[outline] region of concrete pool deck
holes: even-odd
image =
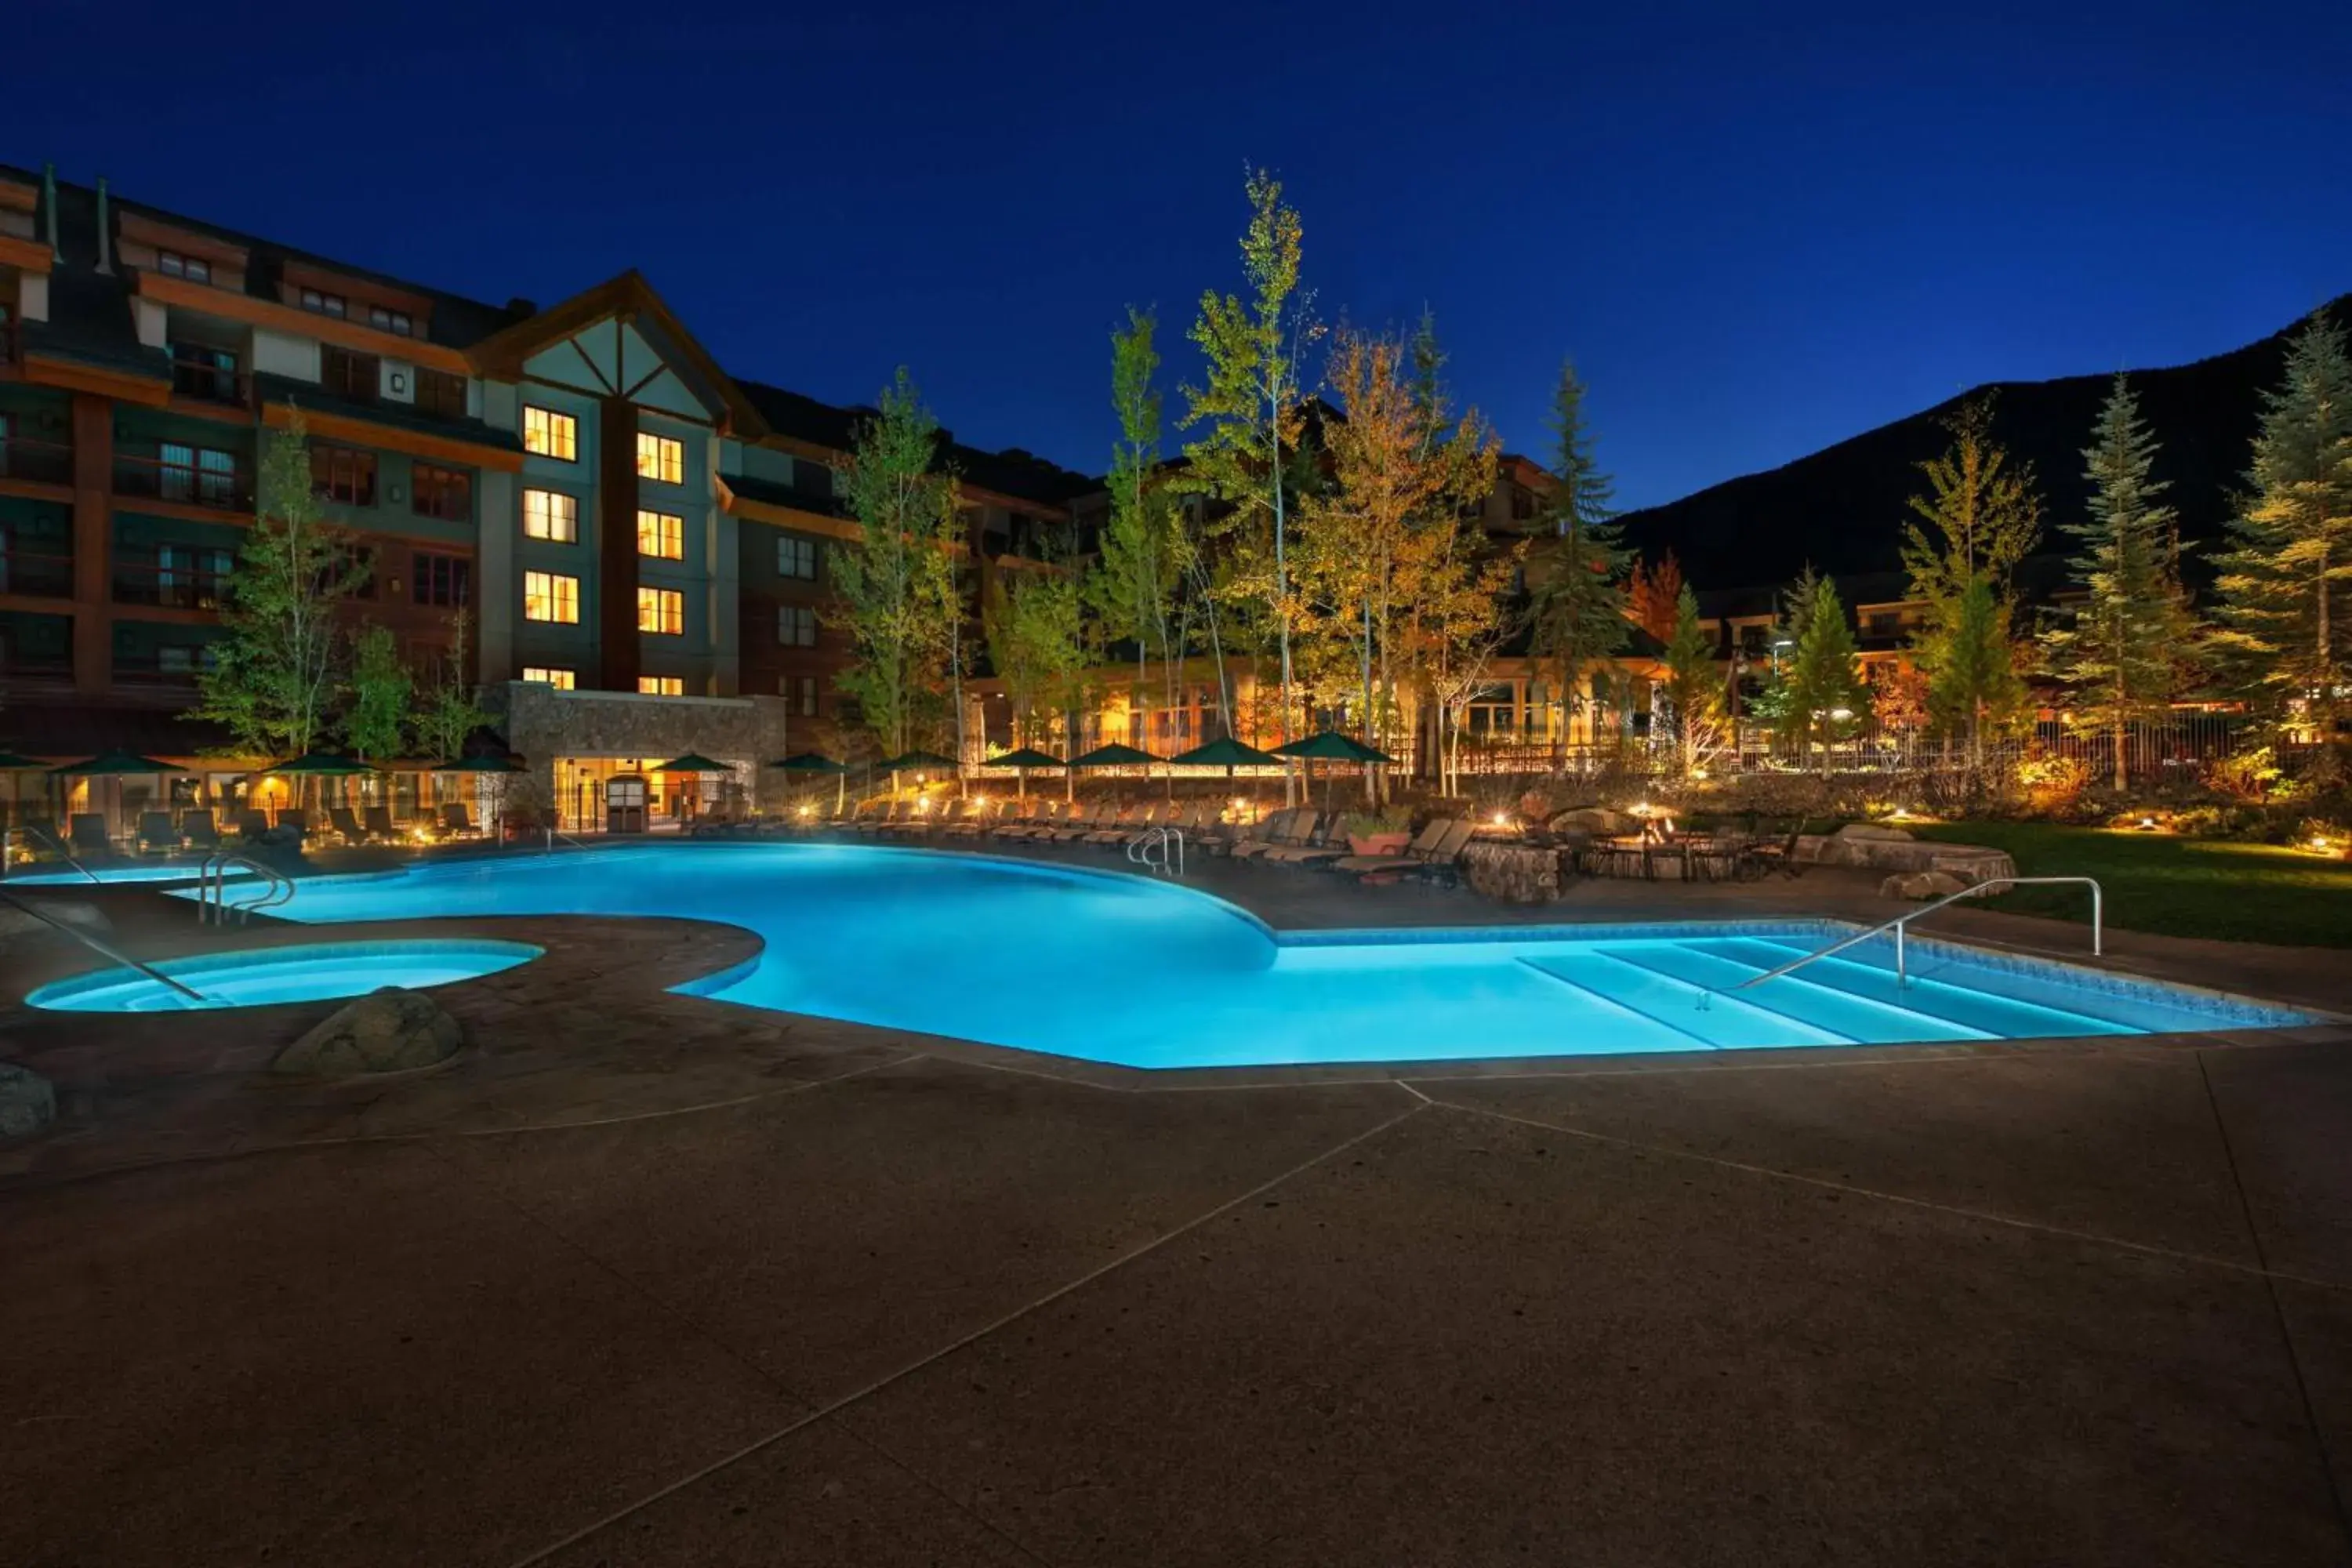
[[[541,962],[440,993],[478,1044],[440,1070],[356,1086],[262,1083],[257,1068],[331,1004],[260,1010],[230,1030],[174,1018],[5,1015],[0,1050],[59,1083],[60,1127],[1,1152],[0,1563],[35,1564],[369,1563],[2346,1563],[2352,1443],[2352,1028],[1989,1046],[1150,1075],[671,996],[662,988],[749,954],[746,932],[689,921],[458,919],[351,931],[512,935],[547,947]],[[1406,888],[1357,894],[1313,874],[1222,866],[1193,879],[1283,926],[1894,912],[1855,876],[1725,888],[1595,883],[1535,911]],[[2328,956],[2115,934],[2118,968],[2352,1012],[2352,965]],[[163,899],[136,889],[91,893],[142,955],[217,943]],[[1956,909],[1936,929],[2061,953],[2088,944],[2084,928]],[[0,968],[7,999],[80,960],[45,946]],[[316,942],[320,927],[230,937]]]

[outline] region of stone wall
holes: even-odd
[[[1562,895],[1559,850],[1507,842],[1475,840],[1465,848],[1463,879],[1473,891],[1507,901],[1524,903],[1539,903],[1556,900]]]
[[[515,681],[487,688],[483,701],[509,746],[527,759],[530,773],[551,800],[554,792],[553,760],[560,756],[634,759],[647,766],[688,752],[698,752],[717,761],[746,764],[737,775],[754,805],[782,802],[787,777],[763,765],[793,752],[788,734],[789,701],[774,697],[718,698],[658,697],[596,690],[562,691],[541,683]]]
[[[1865,825],[1851,825],[1833,835],[1806,835],[1799,840],[1796,856],[1800,861],[1906,874],[1941,871],[1969,884],[2017,875],[2012,858],[1991,847],[1915,840],[1903,830]]]

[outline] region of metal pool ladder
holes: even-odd
[[[1182,831],[1173,826],[1158,826],[1150,829],[1135,842],[1126,847],[1126,854],[1129,860],[1159,874],[1184,875],[1185,858],[1185,842]]]
[[[63,841],[51,835],[29,826],[23,826],[9,831],[25,836],[26,839],[47,843],[57,850],[65,860],[92,884],[103,885],[103,879],[75,856],[69,847]],[[5,877],[5,855],[0,855],[0,877]]]
[[[1959,889],[1926,905],[1733,985],[1731,991],[1742,990],[1792,973],[1822,959],[1827,958],[1891,931],[1894,935],[1898,988],[1907,985],[1906,931],[1908,924],[1947,906],[1993,889],[2042,884],[2082,884],[2091,888],[2094,956],[2103,955],[2103,889],[2095,879],[2085,876],[1997,877]]]
[[[0,891],[0,900],[69,936],[113,963],[130,968],[202,1005],[211,1005],[211,1000],[184,983],[149,964],[124,953],[115,946],[9,892]]]
[[[203,862],[199,873],[198,900],[200,923],[226,924],[233,909],[240,924],[245,923],[252,911],[278,907],[290,900],[296,891],[293,881],[276,868],[248,856],[227,850],[216,850]],[[232,903],[226,899],[229,868],[242,867],[264,880],[266,889],[259,899]]]

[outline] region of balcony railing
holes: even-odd
[[[113,574],[112,597],[116,604],[187,610],[218,610],[222,602],[225,574],[186,565],[163,566],[151,563],[118,563]]]
[[[231,511],[253,510],[252,476],[244,466],[230,469],[203,468],[139,457],[119,456],[114,460],[114,491],[119,496],[154,500]]]
[[[197,682],[197,670],[194,663],[168,665],[157,655],[136,656],[118,654],[113,660],[112,672],[115,681],[121,685],[144,688],[193,689]]]
[[[75,682],[71,658],[63,656],[50,657],[13,650],[0,656],[0,691],[11,694],[49,693],[70,689]]]
[[[174,395],[194,400],[236,407],[251,407],[251,377],[233,367],[221,366],[208,360],[174,356],[172,366]]]
[[[74,595],[73,560],[69,554],[37,553],[8,548],[0,550],[0,594],[66,599]]]
[[[61,485],[71,484],[73,476],[73,449],[68,446],[21,437],[11,437],[0,441],[0,478]]]

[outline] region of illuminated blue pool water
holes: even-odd
[[[58,868],[47,866],[32,870],[12,872],[0,886],[25,886],[91,885],[93,876],[100,883],[142,883],[195,879],[201,873],[201,861],[135,861],[93,864],[88,874],[71,868]],[[225,868],[224,876],[230,880],[247,879],[255,874],[247,868],[233,866]]]
[[[696,917],[747,926],[767,942],[757,962],[684,988],[731,1002],[1145,1068],[1666,1051],[2110,1034],[2263,1026],[2302,1021],[2297,1014],[2071,968],[1915,941],[1911,984],[1898,992],[1887,959],[1864,948],[1735,995],[1713,994],[1845,932],[1816,922],[1277,934],[1236,907],[1168,881],[981,857],[855,845],[665,846],[419,867],[390,875],[304,879],[283,915],[317,922],[457,915],[607,913]]]
[[[467,939],[320,944],[249,950],[166,961],[152,966],[202,994],[201,1004],[137,970],[116,967],[71,977],[40,988],[26,998],[27,1005],[43,1009],[81,1012],[167,1012],[359,996],[387,984],[419,990],[504,971],[539,956],[544,950],[526,943]]]

